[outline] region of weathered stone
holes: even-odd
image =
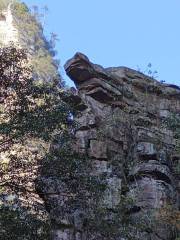
[[[92,113],[88,112],[84,112],[84,115],[81,115],[78,119],[77,117],[77,121],[79,125],[79,129],[83,129],[86,130],[90,128],[95,127],[96,123],[96,121],[95,117]]]
[[[119,153],[123,153],[122,146],[122,144],[115,142],[111,140],[107,140],[107,151],[110,153],[117,153],[115,154]]]
[[[52,239],[55,240],[74,240],[73,233],[74,232],[70,229],[61,229],[63,230],[58,229],[56,230],[54,230],[52,235]]]
[[[76,203],[72,201],[73,197],[71,193],[67,191],[66,185],[52,178],[43,178],[42,184],[39,188],[48,207],[51,218],[57,225],[63,224],[63,229],[54,228],[54,235],[53,240],[65,239],[66,240],[112,240],[116,239],[123,240],[128,240],[120,234],[114,237],[105,236],[105,232],[101,229],[89,230],[87,236],[88,218],[95,216],[99,208],[107,213],[102,220],[109,220],[113,222],[113,216],[122,206],[124,197],[131,197],[134,201],[129,209],[129,213],[132,218],[137,219],[146,218],[149,212],[155,212],[170,203],[175,209],[178,203],[177,197],[178,195],[178,179],[172,167],[172,162],[177,162],[179,157],[175,153],[175,140],[172,131],[162,126],[162,120],[169,117],[172,113],[178,113],[180,110],[180,87],[163,84],[137,71],[125,67],[109,68],[104,68],[98,65],[91,63],[87,57],[81,53],[77,53],[65,66],[66,73],[75,83],[78,90],[72,98],[76,102],[86,106],[86,108],[79,108],[80,112],[76,119],[79,124],[75,134],[75,140],[74,145],[77,152],[87,154],[88,162],[87,166],[88,170],[88,178],[96,178],[96,182],[94,187],[97,191],[94,195],[94,199],[90,197],[90,192],[84,190],[83,194],[88,197],[88,204],[83,210],[81,199],[76,199]],[[128,233],[138,235],[140,240],[161,240],[153,229],[150,234],[145,231],[140,231],[132,226]],[[165,240],[174,240],[172,233],[169,229],[167,230],[166,224],[162,223],[158,227],[158,234]],[[116,229],[122,229],[120,222]],[[99,221],[93,224],[99,226]],[[150,229],[150,227],[147,222],[147,228]],[[99,190],[104,187],[103,192]]]
[[[122,88],[116,88],[111,84],[104,81],[103,79],[93,78],[94,79],[89,79],[91,80],[84,82],[86,83],[81,84],[79,89],[80,91],[84,91],[85,89],[86,93],[86,94],[90,95],[89,91],[90,91],[96,88],[101,88],[102,90],[106,90],[106,92],[109,92],[109,97],[112,98],[112,95],[116,96],[120,96],[122,95],[121,91],[122,93]],[[108,99],[103,102],[106,102],[110,99]]]
[[[137,149],[137,150],[140,155],[147,156],[155,156],[156,159],[156,157],[157,151],[154,144],[153,143],[145,142],[140,142],[139,144],[138,142]]]
[[[140,164],[142,165],[138,165],[133,169],[132,169],[129,175],[135,177],[137,177],[141,175],[146,176],[146,175],[150,175],[157,179],[161,180],[170,184],[173,182],[172,175],[168,166],[159,164],[159,162],[154,160],[151,160],[146,163]]]
[[[107,159],[107,147],[105,142],[103,142],[95,140],[90,140],[90,147],[88,151],[90,157],[93,157],[99,159]]]
[[[97,139],[97,133],[95,129],[90,129],[92,130],[87,130],[77,131],[75,135],[76,139],[74,146],[75,151],[83,153],[85,153],[88,147],[89,141],[93,139]]]
[[[98,101],[101,102],[105,103],[104,102],[112,101],[113,99],[112,95],[108,93],[109,92],[100,87],[99,87],[97,88],[96,88],[88,92],[88,95],[92,97]]]
[[[159,111],[160,118],[166,118],[170,117],[170,111],[165,109],[163,109]]]
[[[163,180],[156,180],[149,176],[150,177],[146,176],[141,179],[137,179],[130,187],[130,191],[129,194],[135,198],[135,202],[136,206],[138,206],[142,208],[150,209],[154,209],[159,208],[164,206],[171,201],[172,201],[173,197],[174,191],[173,187],[169,184],[165,184]]]

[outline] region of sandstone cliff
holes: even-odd
[[[73,157],[70,162],[61,154],[57,154],[56,161],[60,169],[58,173],[54,170],[41,176],[38,187],[38,191],[44,199],[52,221],[54,240],[119,239],[132,239],[173,240],[177,239],[177,226],[176,221],[179,215],[178,210],[178,175],[174,169],[180,157],[175,150],[175,139],[172,131],[166,126],[165,122],[172,114],[178,116],[180,109],[180,87],[172,85],[163,84],[137,71],[125,67],[107,68],[91,63],[85,55],[78,53],[64,65],[67,74],[74,82],[78,91],[70,97],[78,112],[76,119],[78,125],[72,147]],[[65,164],[72,164],[72,159],[75,163],[70,173],[71,177],[66,173]],[[63,148],[62,141],[54,145],[53,151]],[[86,178],[83,178],[83,170],[92,184],[87,184]],[[171,214],[176,219],[172,221]],[[53,162],[49,163],[53,169]]]

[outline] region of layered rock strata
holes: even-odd
[[[73,208],[67,200],[71,193],[64,195],[65,191],[62,183],[53,178],[43,178],[43,183],[47,186],[40,188],[45,200],[54,223],[53,240],[120,239],[136,239],[171,240],[176,238],[172,224],[163,222],[161,210],[170,206],[176,211],[178,207],[178,176],[174,170],[174,166],[179,159],[178,155],[175,150],[175,141],[173,133],[164,123],[172,114],[177,116],[180,111],[180,87],[172,85],[163,84],[137,71],[125,67],[105,68],[90,62],[85,55],[78,53],[66,63],[65,68],[67,74],[74,82],[78,90],[71,98],[79,112],[76,118],[78,125],[75,135],[74,148],[75,152],[86,155],[91,165],[91,170],[88,174],[97,178],[105,185],[98,203],[98,207],[93,216],[97,213],[98,209],[103,209],[104,213],[103,217],[94,217],[94,223],[97,228],[91,228],[88,232],[87,227],[88,218],[86,210],[77,205]],[[127,229],[124,225],[122,214],[130,217]],[[107,224],[107,230],[104,224],[100,227],[104,220]],[[123,227],[127,232],[123,233]],[[113,226],[110,230],[109,226]]]

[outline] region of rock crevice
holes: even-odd
[[[174,174],[173,165],[173,158],[177,155],[175,151],[175,141],[172,131],[166,127],[162,127],[163,120],[167,118],[172,114],[177,115],[180,111],[180,87],[161,83],[139,72],[125,67],[107,68],[91,63],[87,57],[80,53],[78,53],[64,65],[67,74],[74,82],[78,90],[78,94],[71,96],[79,112],[75,119],[79,124],[75,134],[74,148],[75,152],[86,155],[89,160],[92,169],[88,172],[89,176],[96,176],[105,186],[101,197],[101,201],[97,203],[101,209],[105,209],[105,216],[95,222],[96,228],[87,229],[87,214],[86,209],[82,209],[79,201],[79,206],[74,208],[68,200],[68,196],[63,196],[64,189],[61,183],[56,183],[61,185],[56,195],[51,196],[47,194],[51,184],[47,183],[47,187],[44,191],[45,200],[51,207],[50,215],[56,227],[53,232],[53,240],[118,239],[133,239],[129,237],[134,236],[134,239],[151,239],[156,240],[160,239],[171,240],[176,238],[170,225],[166,226],[161,220],[154,226],[148,218],[153,217],[155,213],[168,206],[172,206],[177,210],[178,200],[177,176]],[[125,197],[127,206],[129,201],[133,199],[128,211],[131,217],[131,223],[127,235],[122,230],[122,222],[117,220],[122,218],[121,214],[127,214],[120,210],[125,202]],[[101,229],[100,225],[105,219],[108,224],[113,223],[113,229],[107,231],[105,226]],[[132,222],[142,218],[143,227],[138,231]],[[74,220],[67,220],[73,217]],[[51,205],[55,202],[55,206]]]

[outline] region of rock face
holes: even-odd
[[[13,22],[13,18],[12,13],[10,7],[10,3],[6,11],[4,10],[0,15],[0,44],[5,45],[5,46],[11,43],[12,41],[15,45],[18,41],[18,33],[16,28],[14,27]]]
[[[169,240],[176,239],[174,228],[170,221],[165,223],[162,217],[161,210],[171,207],[176,211],[178,207],[178,177],[174,171],[174,161],[179,160],[175,150],[175,142],[172,131],[162,124],[172,114],[178,114],[180,110],[180,87],[161,83],[137,71],[125,67],[105,68],[91,63],[85,55],[78,53],[66,63],[65,68],[67,74],[74,82],[78,90],[78,95],[74,96],[74,102],[79,112],[76,119],[79,124],[75,136],[74,150],[79,153],[88,156],[91,166],[90,176],[96,176],[105,186],[102,192],[100,200],[93,216],[95,216],[100,208],[104,212],[93,219],[95,227],[87,228],[88,216],[87,209],[82,209],[78,203],[75,209],[68,201],[68,195],[64,196],[64,185],[53,178],[45,179],[46,188],[40,188],[49,209],[50,215],[53,220],[53,240],[117,239],[122,240],[126,239]],[[130,218],[126,228],[123,216]]]

